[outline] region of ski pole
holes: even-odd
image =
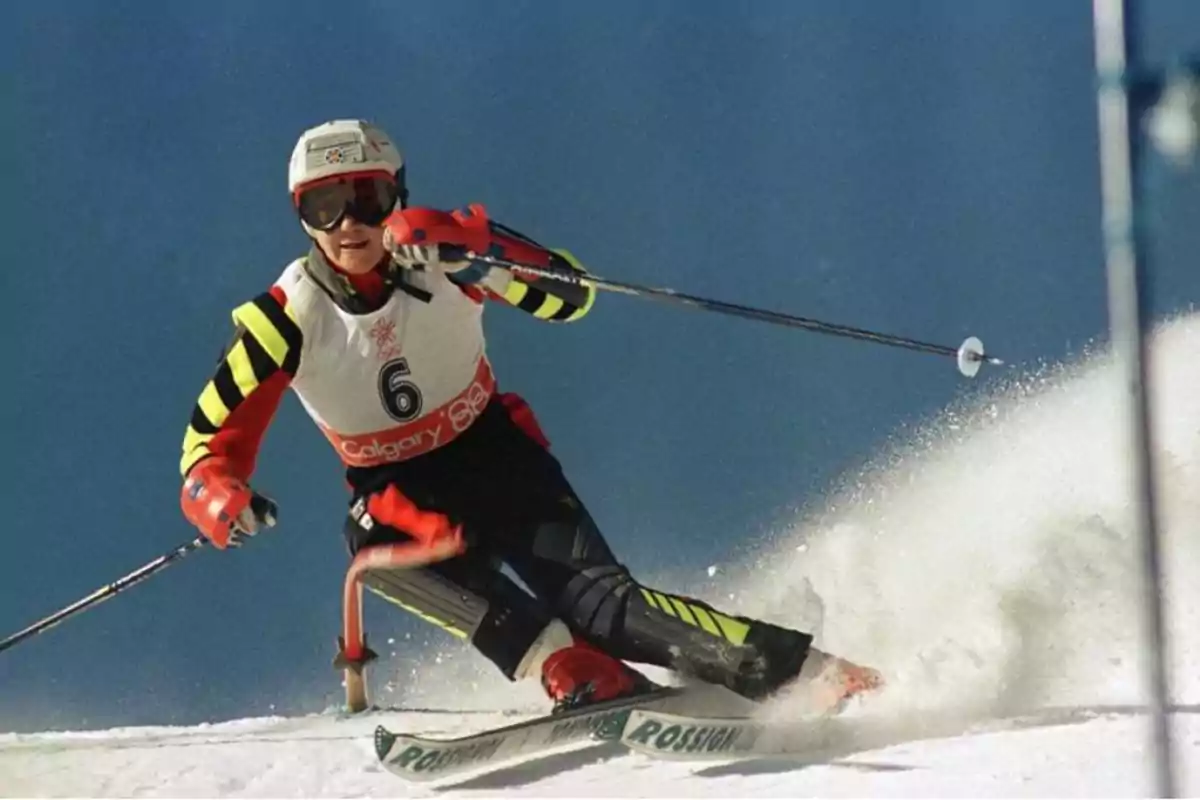
[[[520,263],[490,255],[467,252],[467,258],[514,272],[581,286],[591,285],[599,289],[658,300],[785,326],[805,329],[826,334],[868,341],[886,345],[955,358],[960,372],[967,377],[975,376],[984,362],[996,365],[1004,364],[1001,359],[986,355],[981,341],[973,336],[967,338],[958,348],[954,348],[872,331],[686,294],[667,288],[654,288],[603,278],[596,275],[572,272]]]
[[[141,581],[204,545],[206,541],[201,535],[191,541],[181,545],[123,577],[103,587],[74,603],[46,617],[0,642],[1,652],[33,636],[48,630],[71,616],[110,598]]]

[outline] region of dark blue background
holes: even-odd
[[[577,253],[596,273],[954,345],[971,333],[1022,369],[1077,354],[1106,328],[1090,3],[945,0],[721,3],[382,2],[153,4],[107,0],[20,4],[8,10],[2,48],[6,89],[4,325],[4,534],[0,544],[0,635],[6,635],[192,537],[178,510],[179,446],[193,404],[230,332],[229,309],[264,289],[306,245],[285,193],[286,160],[300,131],[332,117],[370,117],[390,131],[405,151],[415,203],[446,206],[483,201],[498,220]],[[569,473],[619,553],[640,574],[688,579],[784,526],[796,511],[888,439],[988,381],[967,382],[939,358],[607,295],[583,324],[554,328],[499,306],[489,309],[490,348],[505,389],[522,392],[534,405]],[[344,493],[335,455],[290,396],[267,440],[255,481],[282,504],[282,525],[237,554],[202,552],[132,591],[0,656],[0,730],[179,722],[325,707],[341,695],[329,663],[340,622]],[[1158,194],[1156,314],[1178,312],[1196,299],[1197,183],[1190,176],[1167,176]],[[1160,60],[1196,46],[1200,7],[1188,0],[1146,2],[1150,57]],[[413,628],[404,617],[372,603],[368,626],[381,637]]]

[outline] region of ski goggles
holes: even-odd
[[[312,228],[323,231],[330,231],[339,225],[344,217],[348,216],[365,225],[373,227],[382,224],[394,209],[398,198],[398,192],[395,180],[384,172],[354,176],[336,176],[320,180],[298,191],[295,197],[295,202],[300,218]]]

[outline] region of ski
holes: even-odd
[[[679,760],[711,760],[763,755],[768,750],[760,744],[768,730],[768,726],[748,716],[724,717],[690,716],[642,708],[630,710],[619,741],[631,751],[656,758]]]
[[[791,758],[806,759],[852,752],[866,746],[882,746],[906,739],[902,731],[854,717],[826,716],[803,718],[790,722],[768,722],[749,716],[706,716],[679,714],[651,708],[631,710],[618,742],[630,751],[658,759],[693,761],[725,761],[749,758]]]
[[[374,743],[377,758],[386,769],[405,780],[420,782],[439,781],[467,774],[476,774],[524,760],[550,754],[587,741],[615,742],[620,740],[632,711],[661,711],[676,700],[683,700],[688,692],[687,688],[665,687],[646,694],[604,702],[557,714],[541,716],[514,724],[453,738],[434,738],[392,731],[381,725],[375,730]]]
[[[472,776],[595,743],[615,745],[629,752],[657,759],[693,761],[723,761],[767,757],[806,758],[841,750],[870,733],[858,719],[839,717],[813,717],[785,723],[763,721],[744,709],[718,706],[720,713],[695,713],[698,708],[714,708],[703,701],[703,687],[667,687],[648,694],[601,703],[572,711],[536,717],[525,721],[454,738],[436,738],[390,731],[381,725],[375,731],[375,753],[384,767],[405,780],[416,782],[444,781],[468,775]],[[679,713],[690,708],[693,713]]]

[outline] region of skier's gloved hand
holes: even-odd
[[[385,524],[411,537],[425,546],[433,545],[440,540],[460,534],[459,526],[455,526],[446,515],[433,511],[426,511],[419,508],[393,484],[389,484],[384,490],[376,492],[367,498],[367,510],[374,522]]]
[[[256,493],[232,473],[227,459],[213,456],[198,462],[187,475],[181,493],[181,506],[185,517],[208,539],[219,549],[240,546],[245,538],[256,534],[259,530],[275,526],[278,508],[272,499]]]
[[[471,267],[473,262],[468,259],[464,248],[456,245],[437,244],[431,245],[394,244],[389,250],[395,263],[406,268],[429,266],[437,267],[448,273],[456,273]]]
[[[464,222],[447,212],[426,208],[409,208],[393,213],[385,222],[383,244],[397,264],[405,268],[434,267],[441,270],[461,284],[477,283],[485,277],[490,269],[489,265],[471,260],[469,253],[486,253],[490,243],[490,233],[486,216],[479,205],[479,212]]]

